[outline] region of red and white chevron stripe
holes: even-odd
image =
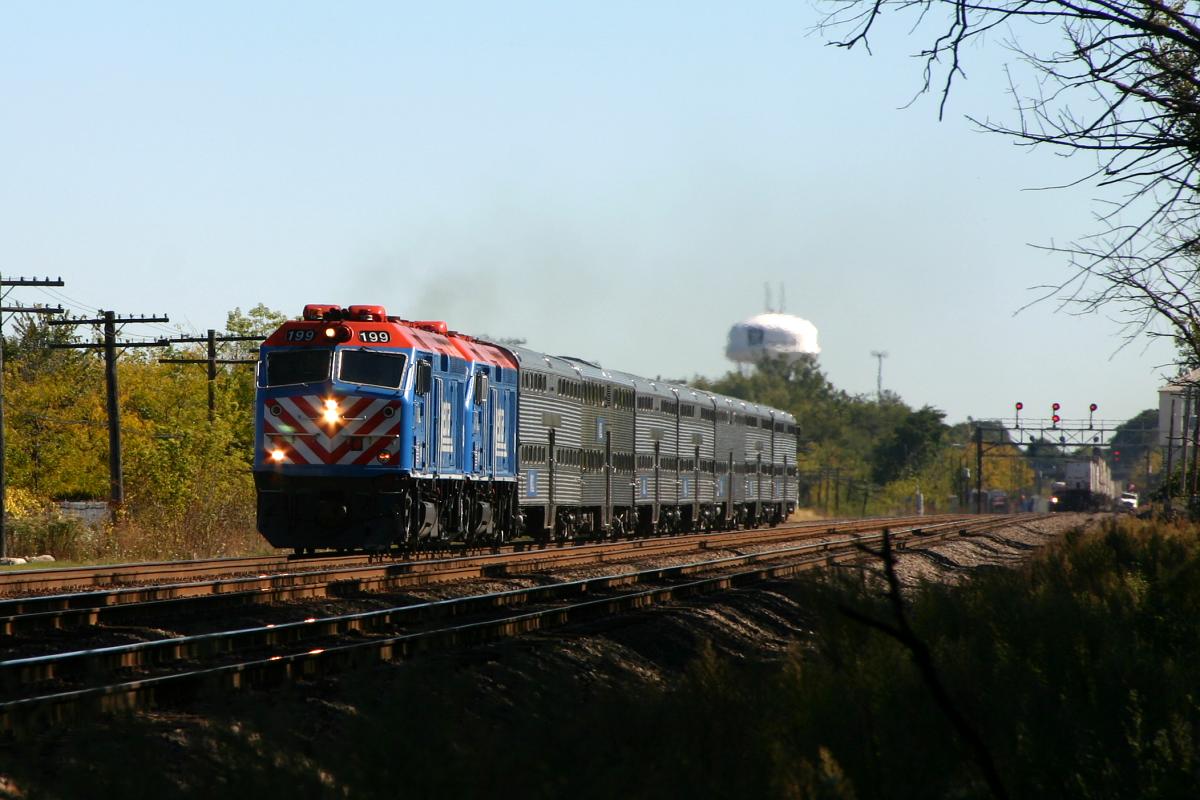
[[[316,465],[362,465],[370,463],[395,441],[400,425],[400,402],[396,400],[362,397],[325,398],[314,395],[271,398],[264,402],[264,459],[270,459],[270,453],[279,448],[285,456],[273,463]],[[338,403],[339,420],[331,424],[324,420],[325,399],[333,399]],[[360,449],[351,449],[356,439],[362,443]]]

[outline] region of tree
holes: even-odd
[[[878,443],[874,451],[872,479],[879,484],[884,484],[918,472],[928,465],[937,454],[947,427],[943,422],[945,413],[928,405],[911,412],[890,435]]]
[[[1071,267],[1066,279],[1040,288],[1078,312],[1117,309],[1130,337],[1146,333],[1176,337],[1192,354],[1200,354],[1198,288],[1200,256],[1200,206],[1197,202],[1200,158],[1200,18],[1195,0],[825,0],[830,10],[821,26],[837,47],[865,47],[885,16],[909,16],[924,39],[917,53],[923,62],[923,92],[936,87],[941,94],[940,117],[955,79],[962,77],[967,48],[987,36],[1007,35],[1018,64],[1008,66],[1016,119],[1011,123],[972,119],[981,129],[1014,138],[1021,145],[1047,145],[1067,155],[1084,154],[1094,159],[1077,182],[1092,181],[1110,192],[1097,231],[1064,247],[1045,248],[1065,254]],[[1060,46],[1046,46],[1045,25],[1058,24]],[[1027,94],[1020,84],[1020,64],[1030,70],[1033,90]]]
[[[1158,427],[1158,409],[1148,409],[1141,412],[1118,427],[1110,442],[1113,457],[1112,472],[1127,480],[1136,475],[1140,481],[1146,474],[1146,462],[1149,456],[1159,449],[1157,445]]]

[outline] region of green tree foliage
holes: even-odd
[[[885,484],[904,476],[916,473],[931,464],[936,455],[945,433],[944,413],[929,406],[925,406],[910,414],[887,436],[879,441],[873,452],[872,476],[876,483]]]
[[[1136,476],[1139,480],[1144,476],[1147,456],[1157,455],[1158,417],[1158,409],[1146,409],[1120,426],[1111,439],[1111,451],[1120,453],[1119,459],[1114,458],[1112,465],[1114,475],[1127,482]]]
[[[228,313],[227,318],[226,329],[229,334],[235,336],[247,336],[266,337],[290,318],[287,314],[273,310],[261,303],[244,313],[237,307]]]

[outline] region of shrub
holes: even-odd
[[[52,555],[57,560],[85,560],[92,557],[101,536],[100,531],[89,527],[77,518],[64,516],[54,511],[10,520],[6,526],[9,538],[8,550],[10,554],[24,557],[42,554]]]

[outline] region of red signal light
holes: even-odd
[[[1089,412],[1094,412],[1098,409],[1098,405],[1094,403],[1091,403],[1089,407]]]
[[[1018,401],[1015,405],[1016,410],[1019,411],[1023,410],[1023,403]]]
[[[1054,402],[1052,405],[1052,410],[1056,412],[1060,410],[1061,406],[1058,402]]]
[[[1056,424],[1060,422],[1060,416],[1056,414],[1055,413],[1052,417],[1052,420],[1055,425]]]

